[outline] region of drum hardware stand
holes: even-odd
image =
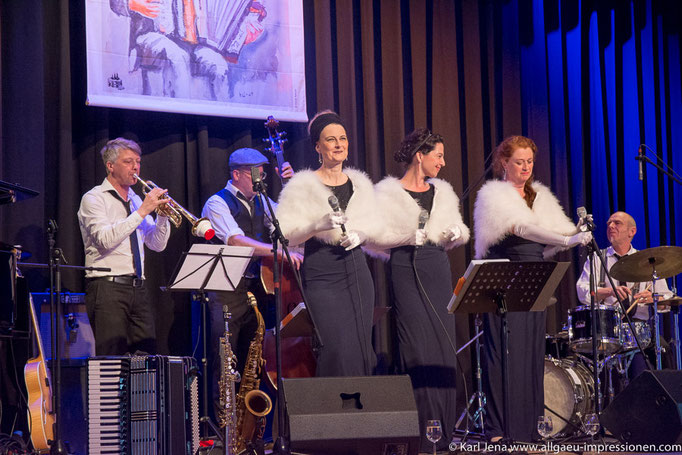
[[[275,294],[275,339],[277,386],[277,404],[278,434],[275,440],[272,453],[282,455],[291,455],[290,440],[286,419],[284,390],[282,372],[281,331],[282,312],[278,252],[278,242],[281,243],[282,249],[292,270],[294,270],[298,286],[313,326],[313,335],[317,340],[319,348],[324,345],[316,324],[313,309],[308,305],[300,275],[294,266],[288,247],[288,241],[283,234],[267,194],[266,185],[263,181],[259,168],[255,165],[251,170],[251,178],[253,185],[253,189],[266,204],[268,208],[269,216],[273,229],[271,233],[273,258],[273,278]]]
[[[476,384],[476,390],[471,396],[464,410],[457,421],[455,425],[454,433],[464,433],[460,442],[465,442],[470,435],[481,437],[485,435],[484,415],[486,414],[485,408],[487,404],[486,397],[482,390],[482,372],[480,358],[480,350],[481,346],[480,339],[484,332],[480,328],[482,324],[480,313],[476,313],[474,322],[475,330],[475,336],[459,349],[457,355],[466,348],[473,342],[475,342],[475,356],[476,368],[475,372]],[[466,415],[467,423],[464,430],[458,429]],[[477,402],[477,407],[473,414],[469,412],[474,402]],[[475,432],[469,430],[469,424],[479,431]]]

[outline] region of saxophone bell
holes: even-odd
[[[167,217],[177,229],[181,226],[183,217],[187,219],[192,225],[192,235],[209,240],[213,238],[215,233],[210,222],[207,218],[198,218],[192,214],[179,204],[166,193],[165,198],[167,202],[161,205],[156,209],[157,213]],[[143,194],[145,195],[153,189],[159,186],[150,180],[146,181],[140,178],[137,174],[133,174],[136,179],[140,182],[143,188]]]

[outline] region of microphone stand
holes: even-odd
[[[281,329],[280,325],[282,319],[280,281],[278,262],[278,242],[279,242],[290,266],[295,273],[296,279],[305,305],[313,326],[313,332],[320,346],[324,346],[315,322],[314,313],[307,303],[300,276],[293,263],[288,248],[288,241],[282,233],[279,223],[275,215],[266,190],[266,186],[261,177],[258,168],[252,168],[253,191],[257,192],[268,208],[273,229],[271,236],[273,247],[273,277],[275,296],[275,339],[277,386],[277,401],[278,435],[273,447],[273,454],[286,455],[291,455],[290,440],[288,432],[288,424],[284,422],[286,418],[285,409],[285,401],[282,376]]]
[[[673,180],[676,184],[682,185],[682,179],[671,167],[664,163],[663,164],[663,160],[655,154],[655,152],[650,147],[645,144],[641,144],[639,148],[644,147],[652,152],[657,159],[659,161],[670,170],[665,169],[649,158],[644,154],[639,154],[634,158],[642,164],[647,163],[651,164],[661,172],[666,175]],[[644,175],[642,179],[644,179]]]
[[[612,278],[608,269],[606,260],[594,237],[587,246],[588,256],[590,259],[590,275],[591,321],[592,343],[593,367],[593,375],[595,387],[595,401],[596,407],[595,412],[600,416],[602,407],[598,366],[597,347],[596,308],[596,275],[595,256],[598,258],[608,280],[610,286],[614,292],[614,296],[618,302],[629,326],[633,334],[637,334],[636,333],[624,302],[617,293],[615,283]],[[652,366],[643,349],[637,336],[634,336],[637,347],[643,357],[648,369],[653,370]],[[585,225],[589,231],[594,231],[595,225],[589,220]]]

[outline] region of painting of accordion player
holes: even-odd
[[[302,0],[86,0],[87,65],[88,71],[88,104],[102,106],[232,117],[253,118],[275,115],[289,121],[306,121]]]

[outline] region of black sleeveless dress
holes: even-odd
[[[507,318],[509,330],[509,396],[510,414],[509,436],[515,441],[528,442],[539,438],[536,428],[538,417],[544,414],[544,392],[543,387],[546,320],[546,311],[522,313],[518,312],[509,312]],[[483,373],[483,388],[487,398],[487,408],[486,437],[491,438],[504,435],[504,401],[503,396],[501,318],[493,313],[483,314],[484,346],[481,357]],[[508,259],[512,261],[543,261],[542,255],[545,245],[530,241],[514,235],[510,235],[489,249],[486,259]]]

